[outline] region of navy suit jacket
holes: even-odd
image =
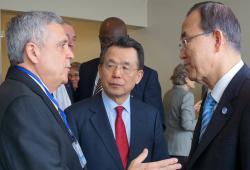
[[[249,170],[250,168],[250,104],[249,106],[250,98],[250,70],[245,64],[234,77],[226,88],[214,112],[211,120],[199,144],[199,139],[201,124],[201,116],[199,116],[198,122],[195,129],[188,163],[186,169],[189,170]],[[202,106],[200,114],[202,113]]]
[[[143,68],[144,73],[143,77],[139,84],[135,85],[135,86],[130,95],[158,109],[161,117],[162,124],[164,124],[163,110],[163,106],[161,94],[161,87],[158,79],[158,75],[156,71],[146,66],[144,66],[144,70]],[[91,97],[94,89],[95,81],[97,75],[99,62],[99,58],[95,58],[95,59],[89,61],[81,64],[80,71],[79,69],[79,74],[80,78],[78,88],[76,93],[77,95],[77,101],[87,98]]]
[[[63,121],[60,117],[58,112],[50,100],[37,83],[29,76],[15,68],[11,68],[8,72],[7,77],[0,87],[0,169],[9,170],[67,170],[71,169],[78,170],[82,169],[77,155],[72,146],[72,140]]]
[[[120,158],[113,133],[110,125],[101,94],[74,104],[66,109],[67,117],[74,133],[78,138],[87,162],[87,170],[123,170],[122,162]],[[149,154],[146,159],[146,162],[159,160],[168,158],[168,152],[159,117],[159,114],[155,108],[131,97],[130,103],[131,111],[131,135],[128,160],[128,164],[142,152],[144,148],[148,148]]]

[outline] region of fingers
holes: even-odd
[[[199,101],[195,103],[195,106],[197,106],[201,105],[202,101],[203,100],[199,100]]]
[[[174,158],[169,158],[171,159],[167,159],[155,162],[145,163],[144,164],[144,169],[151,170],[174,170],[179,169],[181,168],[181,164],[177,163],[178,161],[178,159]]]
[[[177,170],[182,168],[181,164],[180,163],[176,163],[174,164],[168,165],[168,167],[161,169],[164,170],[162,169],[167,170]]]
[[[178,163],[178,159],[174,158],[167,159],[159,161],[154,162],[142,163],[144,161],[148,154],[148,149],[144,149],[143,152],[132,161],[128,169],[131,170],[176,170],[181,168],[181,164]]]
[[[133,162],[136,163],[142,163],[146,158],[148,154],[148,149],[145,148],[141,154],[135,158]]]
[[[159,168],[164,167],[175,164],[179,161],[175,158],[169,158],[171,159],[167,159],[159,161],[148,163],[147,164],[152,168]]]

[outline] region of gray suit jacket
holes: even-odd
[[[181,86],[174,86],[171,90],[166,93],[164,97],[164,103],[165,117],[166,131],[165,135],[167,139],[169,152],[170,155],[183,156],[188,156],[190,151],[193,133],[197,121],[195,118],[195,112],[193,107],[194,105],[194,97],[192,93],[188,91],[187,91]]]

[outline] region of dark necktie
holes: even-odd
[[[115,130],[116,142],[119,152],[123,165],[124,169],[126,169],[128,154],[129,147],[128,145],[128,141],[126,133],[126,131],[124,123],[122,119],[122,111],[124,110],[123,106],[118,106],[115,108],[117,113],[115,124]]]
[[[94,94],[92,95],[96,95],[102,91],[102,87],[101,80],[99,77],[97,84],[95,88]]]
[[[202,116],[202,122],[200,132],[199,142],[200,141],[206,130],[209,123],[211,119],[213,114],[213,110],[216,103],[216,102],[211,95],[211,91],[210,93],[208,93],[207,97],[206,97],[203,109]]]

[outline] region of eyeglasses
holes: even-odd
[[[184,38],[181,39],[179,43],[179,48],[182,49],[187,48],[188,43],[193,39],[200,36],[206,35],[212,33],[212,31],[210,32],[205,32],[198,34],[195,35],[190,37]]]
[[[120,69],[120,71],[124,74],[128,75],[132,73],[134,71],[139,69],[132,68],[130,65],[123,64],[119,64],[111,62],[110,62],[105,63],[104,61],[103,65],[106,70],[110,72],[112,72],[116,70],[116,69]]]

